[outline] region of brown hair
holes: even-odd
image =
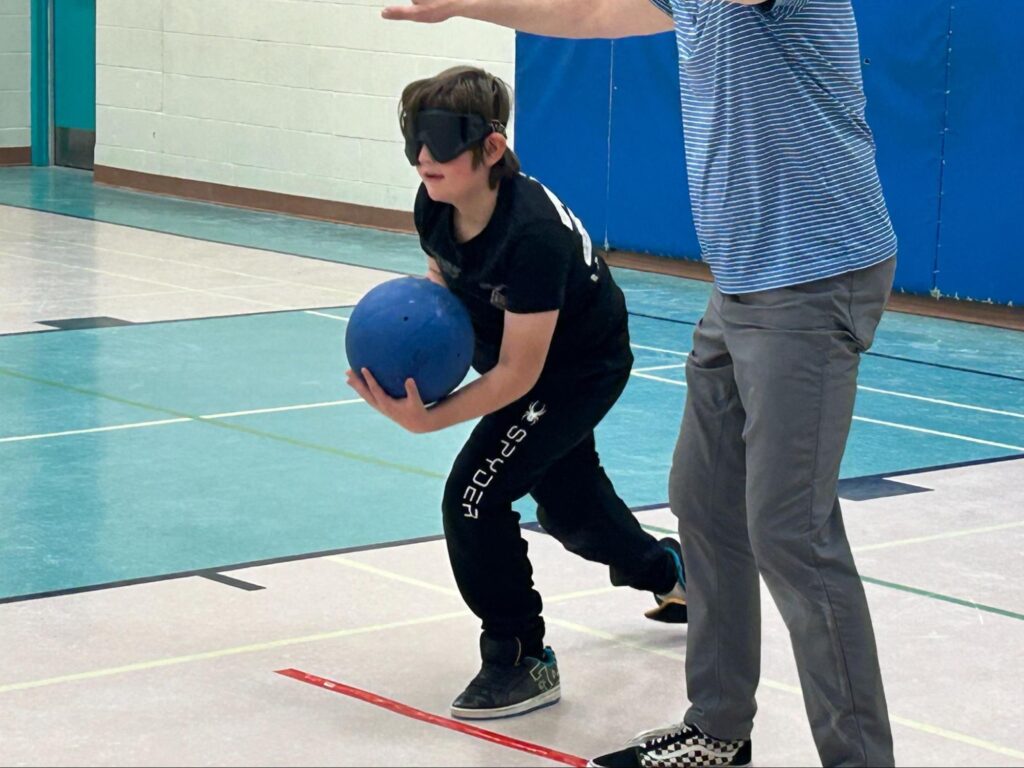
[[[456,66],[448,69],[433,77],[414,81],[405,87],[401,96],[399,110],[399,120],[403,135],[413,125],[419,112],[426,109],[442,109],[458,113],[479,115],[489,122],[496,121],[507,127],[512,105],[511,89],[503,80],[479,68],[467,66]],[[496,187],[502,178],[516,176],[520,171],[520,161],[510,147],[506,149],[504,155],[490,170],[489,184],[492,189]],[[474,169],[483,162],[483,147],[479,145],[472,149]]]

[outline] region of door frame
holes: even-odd
[[[31,142],[32,162],[33,166],[49,166],[52,153],[52,137],[53,133],[52,118],[53,113],[52,72],[52,0],[31,0]]]

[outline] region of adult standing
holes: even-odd
[[[674,30],[679,50],[680,86],[692,211],[703,256],[716,281],[687,361],[687,399],[669,483],[670,504],[679,521],[690,610],[686,667],[689,708],[680,724],[642,734],[624,750],[596,759],[597,765],[724,765],[748,763],[760,662],[759,574],[763,577],[789,629],[811,728],[823,765],[892,765],[891,733],[868,606],[846,537],[837,494],[839,468],[851,423],[860,355],[869,347],[891,289],[897,246],[877,175],[873,136],[866,122],[857,31],[851,0],[413,0],[413,5],[385,8],[385,19],[434,22],[460,15],[546,36],[581,38],[627,37]]]

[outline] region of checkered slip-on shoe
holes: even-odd
[[[747,740],[720,740],[705,734],[695,727],[682,723],[646,732],[638,735],[623,749],[592,759],[587,765],[599,768],[648,768],[704,766],[750,766],[752,756],[751,742]]]

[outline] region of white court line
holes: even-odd
[[[268,307],[278,310],[287,310],[298,311],[297,307],[238,296],[215,290],[176,284],[122,273],[81,266],[16,254],[5,253],[14,258],[77,270],[169,288],[173,288],[190,293],[195,293],[222,298],[226,298],[263,307]],[[318,289],[338,294],[351,295],[351,289],[335,288],[320,286]],[[257,287],[273,287],[273,281],[269,281],[265,286],[261,285]]]
[[[636,370],[631,371],[631,375],[642,378],[669,384],[683,387],[687,386],[685,382],[670,379],[653,375]]]
[[[685,364],[668,364],[670,365],[648,366],[638,368],[634,368],[632,372],[635,373],[645,373],[655,371],[674,369],[680,369],[685,368]]]
[[[919,401],[950,407],[994,414],[998,415],[1024,419],[1024,413],[990,408],[941,399],[928,397],[862,385],[858,385],[858,389],[869,392]],[[633,348],[681,356],[689,356],[684,352],[634,344],[630,344]],[[636,370],[643,371],[656,370],[660,368],[665,369],[673,367],[685,367],[684,365],[675,366],[644,367]]]
[[[340,321],[344,322],[348,322],[350,318],[330,314],[312,310],[304,310],[305,313],[308,314]]]
[[[152,421],[130,423],[118,425],[27,435],[0,438],[0,443],[6,443],[104,432],[181,423],[193,421],[214,420],[238,416],[265,414],[362,403],[363,399],[355,399],[332,401],[240,411]]]
[[[56,432],[35,434],[0,438],[0,443],[6,443],[87,434],[165,425],[192,421],[192,418],[175,418],[170,419],[140,422],[109,426]]]
[[[855,415],[852,420],[883,426],[953,439],[1020,452],[1024,452],[1024,446],[995,442],[959,434],[928,429],[905,424],[874,419]],[[947,406],[963,408],[1016,417],[1024,417],[1024,415],[1006,411],[1001,411],[947,401],[928,398],[858,385],[859,389],[895,396],[910,398]],[[632,375],[677,386],[686,386],[685,382],[677,381],[644,373],[642,368],[632,372]],[[679,355],[684,353],[650,347],[642,347],[638,345],[631,345],[638,348]]]
[[[676,350],[671,350],[632,343],[630,345],[632,348],[663,353],[668,354],[686,357],[688,357],[689,353]]]
[[[858,385],[858,389],[865,391],[941,405],[951,407],[1011,417],[1024,419],[1024,413],[1019,413],[1015,412],[989,408],[962,403],[899,392]]]
[[[199,416],[198,419],[208,420],[226,418],[238,416],[252,415],[293,411],[362,403],[365,402],[360,398],[285,406],[241,411]]]
[[[1024,446],[994,442],[962,435],[897,423],[873,419],[867,417],[853,416],[854,420],[883,426],[943,437],[1011,450],[1018,452],[1024,452]]]
[[[944,728],[890,714],[891,721],[928,734],[977,747],[998,754],[1024,759],[1024,752]],[[546,616],[545,621],[549,624],[601,639],[621,647],[626,647],[681,662],[685,661],[684,654],[645,645],[639,642],[625,639],[605,631],[561,619]],[[341,556],[333,556],[326,559],[343,565],[404,583],[455,596],[459,595],[457,590],[410,577]],[[762,677],[759,684],[768,688],[796,695],[803,694],[800,687],[775,681]],[[607,587],[602,589],[546,598],[546,602],[551,602],[613,591],[615,587]]]
[[[181,290],[170,290],[164,291],[105,294],[91,297],[105,300],[116,299],[125,299],[148,298],[180,294]],[[72,304],[83,301],[82,297],[62,298],[55,298],[47,297],[45,301],[45,307],[58,306],[66,304]],[[0,308],[10,308],[26,306],[31,307],[39,306],[39,300],[8,302],[0,302]]]
[[[363,399],[352,399],[258,409],[207,415],[130,423],[118,425],[45,433],[0,438],[0,444],[7,443],[87,434],[166,425],[191,421],[212,420],[240,416],[283,412],[361,403]],[[305,313],[347,322],[348,318],[305,309]]]

